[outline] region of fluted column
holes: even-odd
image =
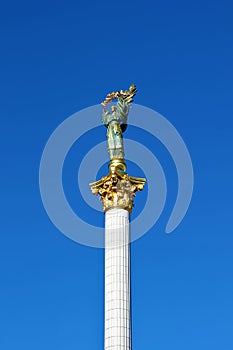
[[[130,240],[129,223],[129,212],[123,209],[115,208],[110,210],[106,211],[105,216],[105,350],[131,350],[131,322],[130,299],[130,248],[129,244]]]

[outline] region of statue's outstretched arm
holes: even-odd
[[[119,98],[117,104],[117,109],[121,117],[121,120],[123,124],[127,124],[127,118],[129,111],[129,104],[123,99],[125,98]]]

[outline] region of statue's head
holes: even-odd
[[[117,108],[115,107],[117,106],[111,106],[111,111],[114,112],[115,112]]]

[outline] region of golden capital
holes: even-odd
[[[139,178],[130,176],[125,172],[126,166],[124,160],[120,159],[113,159],[109,165],[109,174],[98,181],[91,183],[90,186],[93,194],[100,195],[100,199],[102,203],[104,211],[115,208],[121,208],[127,210],[132,214],[132,209],[134,205],[133,201],[133,197],[135,197],[137,191],[141,191],[144,187],[146,180],[145,178]]]

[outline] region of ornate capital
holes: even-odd
[[[132,214],[132,209],[134,205],[133,201],[133,197],[135,197],[137,191],[141,191],[144,187],[146,179],[142,178],[138,178],[130,176],[125,172],[125,165],[122,161],[118,160],[118,161],[111,162],[109,166],[110,170],[109,174],[98,181],[91,183],[90,186],[93,194],[100,195],[100,199],[102,203],[104,211],[115,208],[121,208],[127,210]]]

